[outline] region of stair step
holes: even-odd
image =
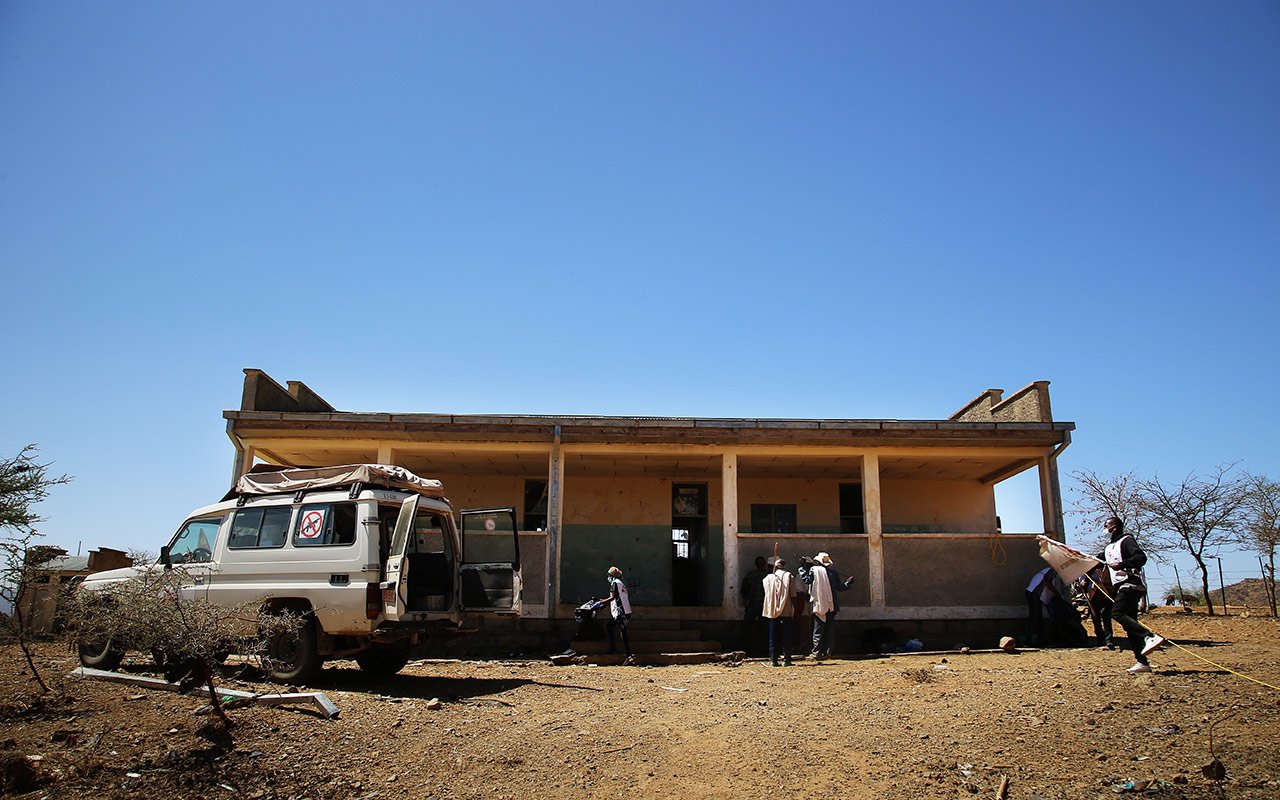
[[[637,666],[653,666],[716,663],[741,664],[746,656],[741,651],[724,653],[718,652],[704,652],[653,654],[636,653],[634,660]],[[589,655],[582,654],[574,656],[555,655],[550,659],[553,664],[562,666],[578,664],[591,664],[599,666],[617,666],[622,665],[626,657],[620,654],[608,655]]]
[[[695,641],[638,640],[632,637],[631,642],[632,652],[649,654],[670,653],[718,652],[721,650],[719,642]],[[572,641],[569,648],[581,654],[605,654],[608,650],[608,640],[594,640],[592,641]],[[617,641],[619,647],[622,642]]]
[[[633,642],[638,641],[697,641],[702,637],[698,630],[668,630],[638,629],[628,625],[628,635]]]

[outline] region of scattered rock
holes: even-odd
[[[1017,644],[1014,638],[1009,636],[1005,636],[1000,639],[998,644],[999,648],[1007,652],[1016,652],[1017,648]]]

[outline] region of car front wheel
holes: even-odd
[[[123,648],[118,647],[110,637],[93,639],[81,638],[77,640],[77,648],[79,659],[82,665],[89,668],[111,671],[115,670],[123,660],[124,654]]]
[[[301,684],[309,682],[319,674],[322,662],[317,650],[317,640],[314,619],[308,617],[294,630],[274,633],[269,637],[263,661],[265,670],[272,680],[292,684]]]

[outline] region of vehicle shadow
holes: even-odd
[[[506,701],[492,697],[528,685],[583,691],[603,691],[595,687],[555,683],[517,677],[456,677],[397,673],[390,676],[371,676],[354,666],[327,665],[316,678],[299,691],[336,691],[364,694],[393,699],[439,699],[445,702],[456,702],[471,699],[482,699],[507,705]],[[236,666],[234,677],[239,680],[255,683],[269,683],[265,674],[255,666],[245,664]]]
[[[305,686],[291,686],[273,683],[259,666],[246,661],[241,663],[230,663],[219,668],[216,674],[221,683],[233,681],[270,686],[272,691],[338,691],[401,699],[439,699],[450,703],[475,697],[507,704],[491,696],[529,685],[580,691],[603,691],[596,687],[549,682],[516,677],[454,677],[397,673],[391,676],[370,676],[355,666],[327,665],[315,679]],[[152,677],[163,677],[163,671],[152,662],[139,660],[121,665],[119,672]]]

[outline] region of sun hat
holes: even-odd
[[[819,552],[814,558],[814,560],[826,566],[831,566],[833,562],[830,556],[827,552]]]

